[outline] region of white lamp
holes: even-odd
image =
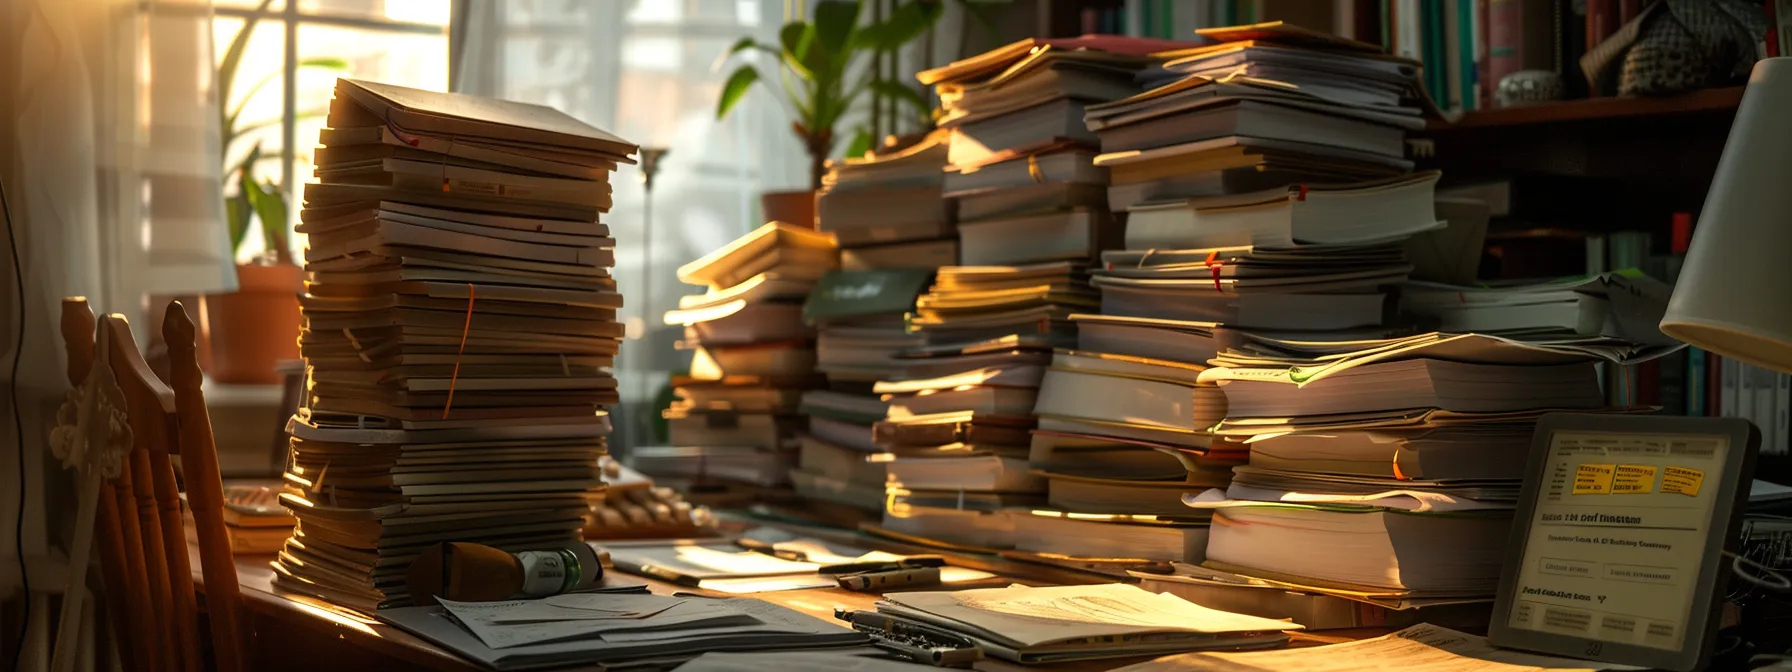
[[[1792,56],[1761,60],[1754,66],[1695,230],[1682,271],[1659,329],[1669,336],[1716,354],[1781,372],[1792,373]]]

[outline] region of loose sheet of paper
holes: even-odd
[[[1410,672],[1588,672],[1596,670],[1637,670],[1641,668],[1539,655],[1494,648],[1484,638],[1424,623],[1378,638],[1327,646],[1242,653],[1196,653],[1168,656],[1118,669],[1114,672],[1257,672],[1283,669],[1310,672],[1384,672],[1389,669]]]
[[[650,615],[630,618],[593,619],[589,618],[515,623],[502,622],[514,611],[537,609],[538,600],[519,600],[483,603],[458,602],[437,598],[453,618],[490,648],[500,649],[539,643],[585,638],[604,639],[611,633],[688,630],[706,627],[756,626],[759,621],[738,611],[711,601],[662,598],[676,603]]]

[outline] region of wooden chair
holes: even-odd
[[[121,475],[103,486],[97,514],[95,538],[113,630],[127,669],[178,671],[207,669],[173,462],[178,455],[197,532],[214,669],[233,672],[246,668],[238,611],[241,598],[234,563],[224,528],[221,478],[194,347],[194,326],[178,302],[169,305],[163,331],[170,355],[170,386],[154,375],[137,348],[125,318],[109,314],[96,343],[96,322],[84,299],[64,300],[61,323],[71,381],[78,385],[96,363],[96,348],[104,348],[124,398],[133,444]]]

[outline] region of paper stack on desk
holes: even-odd
[[[1427,100],[1417,83],[1418,62],[1384,54],[1379,46],[1321,35],[1279,23],[1199,30],[1202,36],[1221,43],[1159,55],[1168,59],[1161,70],[1148,71],[1143,84],[1151,89],[1127,98],[1089,107],[1084,115],[1090,131],[1098,137],[1102,154],[1094,163],[1110,171],[1109,204],[1116,212],[1163,201],[1256,191],[1296,182],[1348,182],[1406,173],[1413,167],[1405,157],[1405,132],[1424,128],[1420,113]]]
[[[957,263],[959,249],[954,230],[953,202],[942,198],[942,168],[946,162],[945,132],[938,130],[908,147],[830,161],[817,200],[818,230],[834,235],[842,249],[842,266],[849,270],[897,268],[929,268]]]
[[[597,217],[610,206],[609,176],[637,147],[547,107],[339,79],[318,157],[317,184],[306,185],[299,232],[309,235],[300,347],[310,374],[304,405],[290,424],[293,454],[282,501],[300,522],[275,564],[275,586],[364,610],[407,603],[402,572],[422,548],[444,541],[476,542],[512,551],[577,544],[587,495],[602,486],[598,463],[610,425],[602,407],[618,400],[609,368],[624,330],[614,319],[622,301],[609,274],[615,243]]]
[[[988,657],[1025,664],[1042,664],[1215,649],[1232,650],[1281,647],[1289,640],[1284,631],[1302,629],[1291,623],[1209,609],[1166,594],[1150,593],[1128,583],[1034,588],[1022,586],[956,591],[892,593],[876,604],[878,613],[896,620],[948,630],[976,641]]]
[[[694,351],[690,374],[673,380],[679,399],[665,412],[672,448],[640,447],[629,455],[631,465],[647,474],[705,486],[711,479],[763,488],[787,488],[795,456],[795,438],[806,424],[797,412],[802,393],[823,383],[815,371],[814,331],[802,318],[802,303],[825,273],[837,266],[837,254],[832,237],[795,225],[774,221],[679,269],[680,280],[709,288],[706,293],[680,298],[680,309],[665,313],[664,322],[686,328],[682,347]]]
[[[908,333],[906,321],[918,295],[933,277],[932,269],[901,268],[839,271],[826,276],[804,304],[804,318],[818,327],[818,368],[827,378],[828,388],[804,393],[800,408],[810,421],[809,432],[800,439],[799,469],[791,474],[798,492],[808,498],[836,503],[868,511],[882,511],[884,499],[885,471],[883,465],[868,460],[881,451],[873,437],[873,424],[887,416],[889,405],[872,389],[876,381],[892,377],[898,369],[896,353],[923,343],[922,336]]]
[[[413,607],[381,611],[380,619],[452,651],[488,669],[509,670],[591,664],[622,667],[635,664],[663,670],[708,651],[812,650],[859,646],[868,642],[864,635],[777,605],[758,600],[660,596],[643,594],[582,593],[540,599],[481,603],[443,602],[443,606]]]
[[[1497,583],[1534,422],[1549,410],[1598,410],[1606,407],[1595,369],[1598,361],[1616,362],[1651,349],[1642,342],[1618,339],[1604,347],[1584,347],[1570,339],[1540,337],[1537,342],[1488,335],[1434,333],[1384,340],[1330,343],[1257,337],[1219,354],[1202,379],[1220,383],[1230,410],[1218,433],[1251,440],[1250,465],[1236,469],[1230,486],[1186,499],[1191,506],[1214,511],[1215,527],[1206,553],[1209,567],[1392,606],[1417,606],[1491,596]],[[1292,550],[1320,546],[1334,549],[1320,562],[1310,561]]]

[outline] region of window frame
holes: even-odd
[[[261,21],[279,21],[283,32],[281,130],[281,174],[280,187],[290,203],[297,193],[296,156],[298,112],[297,75],[299,61],[297,39],[300,26],[306,24],[353,28],[391,33],[448,36],[451,26],[321,12],[308,12],[300,9],[298,0],[285,0],[281,8],[264,10],[249,7],[217,6],[213,8],[213,16],[246,19],[257,16]],[[292,225],[291,217],[296,216],[296,209],[289,209],[288,227]],[[219,105],[228,105],[230,101],[219,101]]]

